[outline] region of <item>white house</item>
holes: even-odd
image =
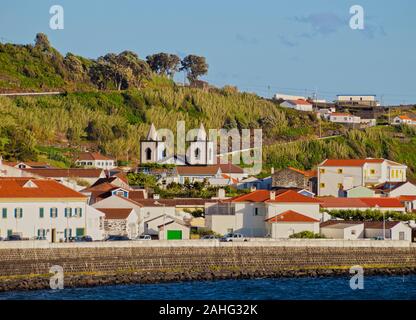
[[[291,235],[301,232],[305,231],[309,231],[318,234],[319,232],[319,226],[320,220],[299,213],[291,210],[287,211],[279,214],[266,220],[268,224],[267,225],[271,238],[276,239],[285,239],[290,238]]]
[[[200,182],[207,181],[211,179],[223,179],[232,180],[233,184],[243,179],[248,176],[243,169],[230,163],[228,164],[220,164],[201,166],[203,165],[187,166],[179,166],[176,168],[177,174],[175,181],[181,184],[183,184],[187,181],[191,183],[194,182]]]
[[[38,237],[45,238],[51,242],[55,242],[64,241],[71,237],[89,235],[95,240],[101,240],[103,236],[103,215],[87,205],[87,197],[53,180],[45,180],[30,178],[2,178],[0,181],[0,208],[1,212],[0,221],[0,237],[6,237],[10,235],[17,234],[24,238],[33,239]]]
[[[402,115],[394,118],[392,124],[395,125],[399,125],[403,124],[410,125],[416,125],[416,119],[410,118],[410,117],[406,115]]]
[[[277,93],[274,95],[274,99],[277,100],[306,100],[306,97],[302,96],[298,96],[285,94],[281,93]]]
[[[26,173],[33,176],[47,178],[52,179],[60,183],[77,191],[84,189],[87,185],[91,185],[101,178],[105,178],[106,177],[105,173],[103,169],[91,168],[69,168],[65,169],[57,168],[47,168],[45,169],[32,168],[28,169],[23,169]]]
[[[390,160],[367,158],[365,159],[327,159],[318,165],[318,196],[338,196],[346,190],[359,186],[371,187],[386,182],[402,182],[406,181],[406,174],[407,166]]]
[[[348,240],[365,239],[383,238],[387,240],[394,240],[411,241],[412,229],[408,223],[399,221],[367,221],[363,222],[359,221],[330,220],[320,224],[320,233],[327,238]]]
[[[376,95],[372,94],[366,94],[360,95],[352,94],[354,95],[348,94],[339,94],[341,95],[337,95],[337,103],[341,104],[362,105],[378,106],[380,105],[376,99]]]
[[[329,120],[330,122],[348,124],[360,124],[361,122],[361,118],[357,116],[354,116],[350,114],[346,113],[340,113],[334,112],[336,113],[331,113],[329,116]]]
[[[299,111],[306,111],[310,112],[313,111],[313,105],[309,102],[305,100],[298,99],[296,100],[287,100],[281,103],[280,105],[281,107],[293,109]]]
[[[117,167],[116,161],[115,160],[103,155],[99,153],[81,152],[75,162],[76,165],[82,167],[93,168],[97,168],[107,170],[111,170]]]
[[[190,226],[188,225],[184,222],[180,220],[176,219],[172,219],[172,221],[166,222],[163,223],[158,226],[158,229],[159,233],[158,234],[159,240],[189,240],[190,236]]]
[[[352,221],[334,221],[330,221],[324,222],[320,224],[320,231],[321,235],[325,236],[325,238],[334,239],[355,240],[359,239],[363,239],[365,235],[364,228],[364,223],[360,222]]]
[[[250,237],[263,237],[270,233],[270,227],[266,221],[280,214],[291,211],[311,218],[319,221],[323,215],[320,212],[320,201],[314,198],[308,197],[291,190],[270,191],[266,190],[257,190],[248,194],[236,197],[229,200],[225,200],[214,203],[207,203],[205,213],[206,223],[206,227],[220,234],[224,234],[230,232],[238,232]],[[297,230],[299,228],[291,227]]]
[[[376,185],[373,189],[376,194],[380,196],[389,197],[412,196],[416,196],[416,185],[408,181],[403,181],[405,182],[386,182],[379,185]]]

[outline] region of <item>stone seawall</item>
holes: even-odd
[[[403,274],[416,273],[416,247],[389,248],[377,247],[342,248],[330,247],[230,246],[208,247],[140,247],[61,248],[11,249],[0,249],[0,291],[49,288],[50,267],[54,265],[62,266],[65,274],[65,287],[109,284],[142,283],[204,279],[213,279],[290,276],[348,274],[350,266],[361,265],[367,273],[398,273]]]

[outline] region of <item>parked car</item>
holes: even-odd
[[[203,240],[213,240],[218,239],[218,237],[214,235],[206,235],[201,238]]]
[[[7,241],[21,241],[22,239],[23,238],[19,235],[10,235],[7,237]]]
[[[117,235],[111,235],[105,240],[108,241],[126,241],[130,240],[127,236]]]
[[[242,242],[246,242],[249,240],[242,235],[243,234],[237,233],[231,233],[224,235],[220,240],[220,241],[225,242],[231,242],[235,241]]]
[[[91,242],[93,241],[92,237],[88,236],[78,236],[74,238],[74,242]]]
[[[144,240],[152,240],[152,239],[151,235],[141,235],[137,237],[133,240],[141,241]]]

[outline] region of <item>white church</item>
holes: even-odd
[[[186,141],[187,148],[186,157],[184,155],[176,154],[173,156],[168,156],[167,147],[163,137],[160,137],[153,123],[152,123],[148,133],[146,139],[140,141],[140,156],[141,164],[152,163],[183,165],[211,165],[216,162],[214,142],[209,140],[205,129],[202,123],[201,124],[194,139]]]

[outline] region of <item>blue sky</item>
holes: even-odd
[[[3,0],[0,11],[0,42],[32,43],[36,32],[45,32],[54,46],[63,53],[70,52],[94,58],[109,52],[119,52],[126,49],[136,51],[143,59],[149,54],[163,51],[175,53],[181,56],[192,53],[205,56],[210,66],[206,80],[216,85],[233,84],[244,90],[268,96],[278,91],[293,94],[309,95],[316,90],[319,97],[333,100],[338,93],[375,93],[386,103],[401,103],[416,102],[416,18],[416,0],[381,1],[373,0],[346,1],[342,0],[212,0],[208,1],[190,0],[161,0],[157,1],[123,0],[118,1],[94,0],[39,0],[35,1]],[[56,4],[64,6],[65,30],[50,30],[49,25],[49,8]],[[351,5],[362,5],[365,15],[365,30],[352,30],[349,26]]]

